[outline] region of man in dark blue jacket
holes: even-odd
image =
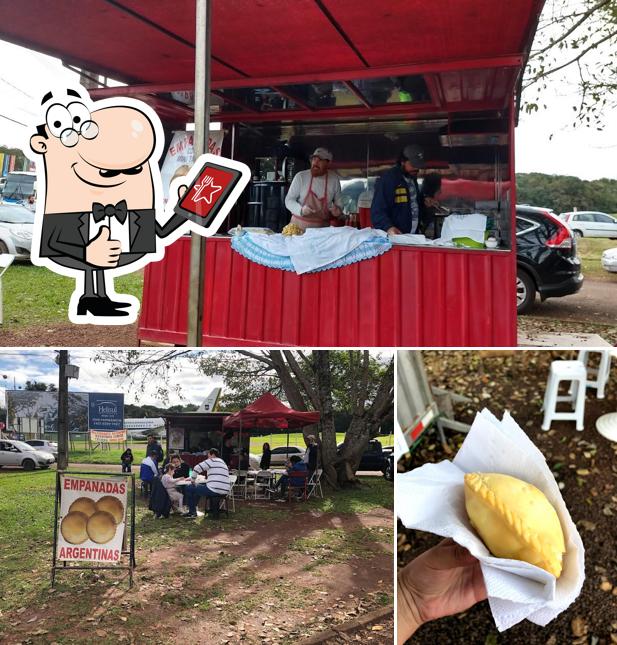
[[[371,208],[371,216],[373,227],[387,231],[390,234],[413,233],[419,233],[425,217],[424,208],[424,203],[421,197],[416,178],[419,169],[425,167],[424,153],[418,145],[412,144],[406,146],[401,153],[396,165],[388,171],[377,181]]]

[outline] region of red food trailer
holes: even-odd
[[[521,77],[544,0],[427,2],[420,0],[264,0],[213,0],[211,28],[211,115],[226,130],[222,154],[246,162],[253,170],[254,180],[218,235],[205,240],[202,344],[209,346],[511,346],[516,344],[516,260],[514,140]],[[486,213],[500,244],[495,250],[398,245],[379,257],[319,273],[299,275],[255,264],[233,251],[226,230],[239,224],[266,225],[278,231],[286,216],[282,200],[292,172],[298,170],[316,143],[332,149],[349,212],[358,211],[358,189],[366,190],[409,142],[424,147],[428,170],[442,174],[446,197],[459,212]],[[54,3],[33,0],[26,11],[17,3],[2,1],[1,38],[64,58],[66,63],[129,83],[128,87],[90,90],[95,97],[129,93],[151,103],[169,130],[184,128],[194,117],[184,93],[195,88],[195,1],[92,0]],[[187,344],[190,241],[186,236],[167,249],[164,260],[146,267],[139,331],[140,341]]]

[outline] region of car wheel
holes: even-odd
[[[579,239],[583,238],[584,237],[582,231],[578,230],[573,230],[573,234],[574,238]]]
[[[532,278],[526,271],[519,269],[517,271],[516,288],[517,310],[517,314],[525,314],[531,307],[535,300],[535,285]]]
[[[34,461],[31,459],[25,459],[22,463],[22,468],[23,466],[24,470],[29,471],[34,470],[36,466]]]
[[[388,481],[393,481],[393,468],[390,462],[388,461],[384,471],[384,478]]]
[[[7,254],[9,253],[8,248],[4,242],[0,240],[0,254]]]

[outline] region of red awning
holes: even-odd
[[[507,107],[524,63],[544,0],[518,0],[514,2],[496,2],[492,0],[444,0],[438,3],[421,0],[270,0],[214,0],[212,24],[212,89],[272,87],[337,80],[349,83],[355,79],[423,74],[431,98],[421,111],[441,114],[463,110],[498,110]],[[193,89],[195,49],[195,0],[169,0],[153,2],[142,0],[30,0],[26,3],[0,0],[0,38],[62,58],[67,63],[135,85],[143,86],[142,98],[177,89]],[[399,111],[397,105],[363,105],[342,110],[340,114],[371,113],[378,117]],[[168,103],[178,109],[177,119],[186,121],[185,109],[173,100]],[[265,115],[241,109],[242,115],[257,120]],[[298,113],[314,118],[310,108]],[[222,119],[238,119],[232,112]]]
[[[222,425],[226,428],[241,428],[245,429],[256,428],[267,428],[290,429],[299,428],[316,423],[320,420],[320,412],[313,412],[297,411],[287,406],[271,394],[267,392],[245,408],[227,417]]]

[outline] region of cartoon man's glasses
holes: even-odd
[[[57,102],[48,108],[46,116],[46,124],[51,134],[60,139],[62,144],[67,147],[74,147],[78,143],[80,134],[83,138],[91,140],[95,138],[99,133],[99,129],[97,124],[91,120],[91,116],[89,111],[83,103],[75,101],[65,106]]]

